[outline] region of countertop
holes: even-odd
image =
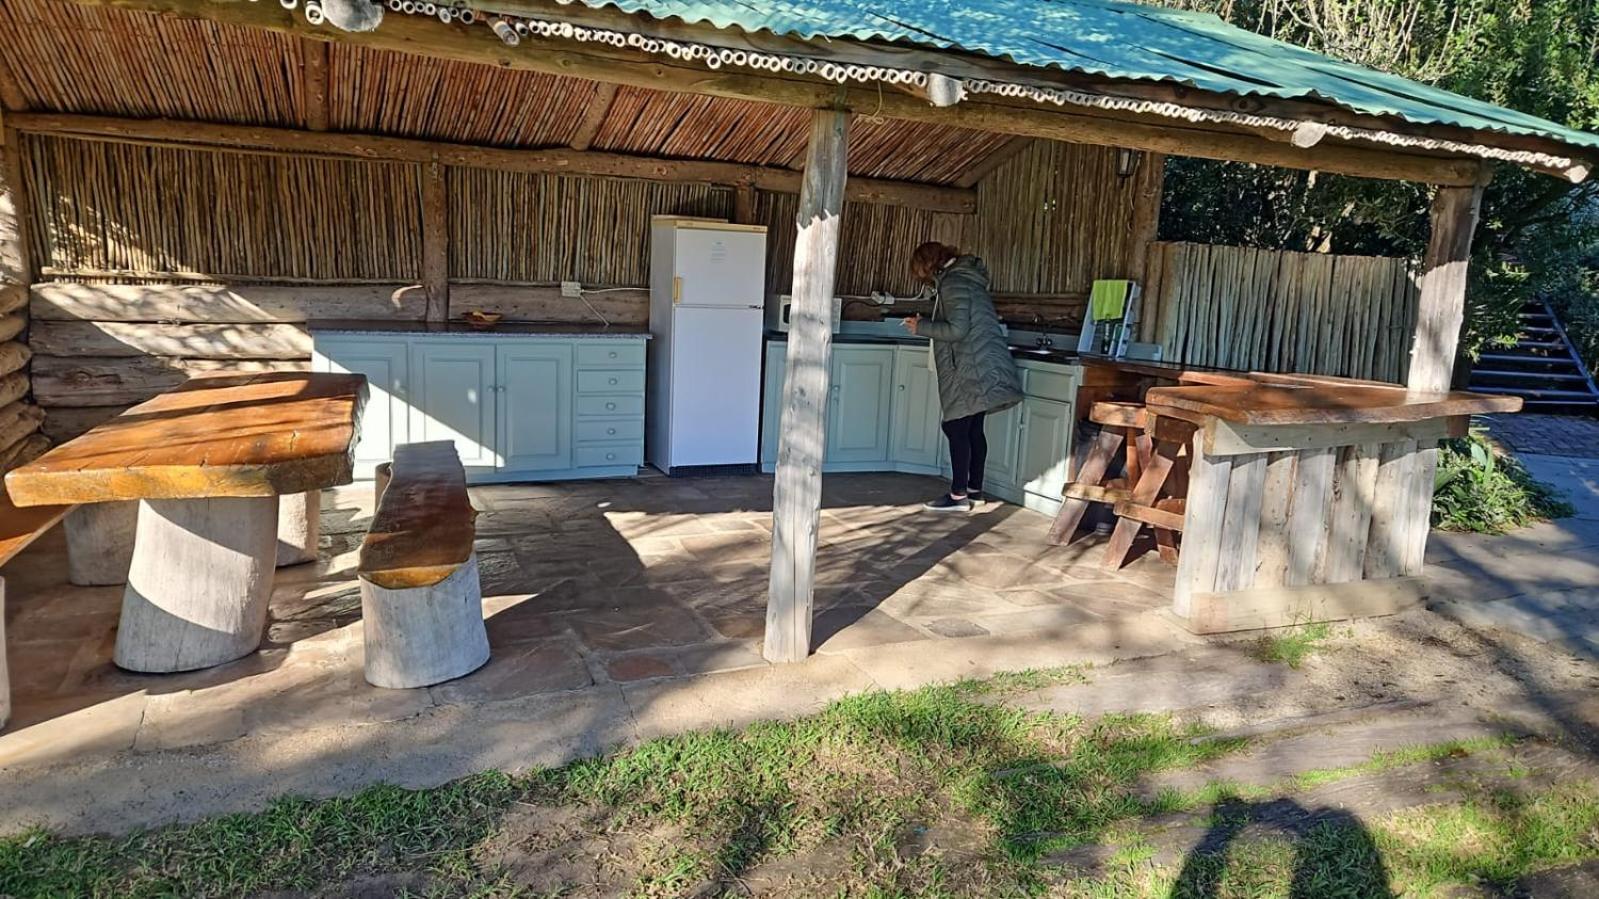
[[[527,336],[561,337],[591,339],[648,339],[652,336],[646,327],[633,325],[606,325],[579,323],[502,322],[488,329],[477,328],[460,321],[438,322],[353,320],[327,320],[308,323],[308,329],[314,333],[368,334],[379,335],[412,334],[437,334],[466,337]]]
[[[1216,384],[1152,388],[1145,394],[1145,403],[1155,412],[1175,413],[1176,417],[1209,416],[1233,423],[1249,425],[1380,423],[1409,422],[1475,414],[1520,411],[1521,398],[1460,392],[1434,393],[1414,393],[1403,387],[1374,385],[1357,381],[1340,384],[1333,379],[1319,378],[1296,385],[1280,383]]]
[[[927,349],[929,343],[928,338],[909,335],[899,336],[836,333],[833,338],[834,345],[893,345]],[[1074,351],[1058,348],[1045,350],[1025,347],[1011,347],[1011,355],[1018,359],[1069,365],[1078,364],[1083,360]],[[784,332],[768,330],[765,334],[767,341],[786,342],[788,335]]]

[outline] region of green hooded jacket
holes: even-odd
[[[933,316],[922,320],[916,333],[931,339],[943,420],[947,421],[980,413],[996,412],[1018,404],[1023,399],[1019,372],[1007,346],[989,288],[989,274],[983,262],[975,256],[960,256],[937,275],[938,298]]]

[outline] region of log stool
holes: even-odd
[[[452,441],[441,441],[398,446],[390,470],[391,476],[378,501],[371,526],[361,545],[358,568],[362,601],[366,680],[375,686],[394,688],[423,687],[466,675],[485,664],[491,655],[482,612],[481,586],[474,548],[476,513],[469,500],[463,467]]]
[[[1113,572],[1123,567],[1142,528],[1147,525],[1153,528],[1160,558],[1175,565],[1178,555],[1178,536],[1183,531],[1189,449],[1196,427],[1190,423],[1163,416],[1149,415],[1149,431],[1154,444],[1128,497],[1117,501],[1113,508],[1118,522],[1107,545],[1102,567]]]
[[[1141,403],[1095,402],[1090,411],[1089,420],[1102,426],[1102,430],[1086,455],[1074,479],[1063,490],[1064,500],[1048,534],[1048,541],[1054,545],[1069,543],[1091,502],[1113,505],[1132,496],[1127,485],[1137,482],[1149,457],[1151,442],[1146,433],[1148,415]],[[1125,448],[1126,479],[1105,480],[1105,476],[1118,451]]]

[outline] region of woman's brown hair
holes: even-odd
[[[912,277],[919,282],[932,283],[937,273],[950,261],[958,257],[959,253],[955,247],[935,241],[928,241],[918,246],[913,252],[910,263]]]

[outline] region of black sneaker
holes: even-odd
[[[971,500],[967,498],[956,499],[946,493],[935,499],[924,503],[923,508],[926,510],[942,512],[969,512],[973,508]]]

